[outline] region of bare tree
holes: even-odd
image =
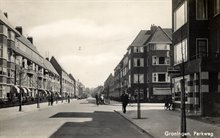
[[[27,76],[26,71],[22,62],[22,65],[21,62],[18,62],[18,64],[15,64],[15,85],[18,84],[20,88],[21,89],[21,85],[25,83],[26,81]],[[22,93],[23,95],[22,91],[20,90],[18,97],[19,95],[19,111],[22,111],[22,102],[23,100]]]
[[[43,87],[42,86],[42,78],[41,78],[43,75],[43,73],[39,71],[37,71],[33,76],[33,77],[30,83],[31,83],[31,86],[37,90],[37,108],[40,108],[40,95],[39,88]]]

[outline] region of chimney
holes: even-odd
[[[7,12],[4,12],[5,17],[8,18],[8,16]]]
[[[33,37],[27,37],[27,38],[33,45]]]
[[[157,26],[156,26],[153,24],[152,23],[150,30],[151,28],[151,33],[153,33],[157,28]]]
[[[15,29],[22,35],[22,27],[21,26],[17,26]]]

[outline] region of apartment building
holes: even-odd
[[[164,101],[165,97],[171,95],[171,85],[169,76],[167,72],[167,68],[170,67],[170,48],[172,41],[171,37],[172,33],[172,29],[165,29],[158,26],[152,25],[150,30],[141,30],[134,40],[128,48],[126,53],[114,70],[114,75],[115,81],[114,85],[115,87],[114,96],[119,97],[123,91],[127,91],[133,100],[137,99],[138,93],[140,93],[140,100],[144,102],[155,102]]]
[[[174,85],[172,92],[176,107],[180,107],[181,80],[185,79],[184,80],[185,89],[186,97],[185,95],[186,107],[187,111],[193,113],[200,115],[207,115],[219,113],[219,105],[220,79],[220,58],[219,54],[220,48],[220,0],[172,0],[172,23],[173,33],[172,37],[173,47],[173,52],[174,50],[172,65],[173,63],[174,68],[180,70],[181,74],[172,76],[172,81]]]
[[[52,69],[50,64],[46,62],[44,58],[41,56],[36,47],[33,43],[33,37],[27,37],[23,36],[23,31],[22,27],[18,27],[14,28],[10,23],[7,17],[6,12],[5,14],[0,11],[0,29],[1,61],[1,73],[0,96],[1,100],[9,101],[10,100],[15,100],[20,92],[24,96],[24,100],[27,100],[27,98],[35,98],[38,94],[41,96],[45,96],[50,93],[57,89],[53,88],[49,86],[50,82],[58,83],[59,77],[56,72]]]
[[[69,74],[69,77],[71,80],[72,89],[73,93],[73,97],[76,97],[77,96],[76,91],[76,81],[72,74]]]
[[[172,42],[172,29],[162,28],[159,26],[152,25],[150,30],[148,31],[147,31],[150,35],[147,41],[143,44],[145,49],[145,66],[145,74],[146,72],[145,78],[146,76],[145,82],[147,85],[147,91],[146,89],[147,99],[150,101],[156,101],[160,102],[164,101],[165,97],[167,96],[171,96],[171,88],[172,86],[170,82],[170,77],[168,73],[167,74],[167,70],[170,66],[170,49]]]

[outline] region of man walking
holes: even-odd
[[[128,103],[128,94],[125,92],[123,92],[122,96],[121,94],[121,99],[122,103],[123,113],[126,113],[126,107]]]

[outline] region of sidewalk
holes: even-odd
[[[26,105],[22,105],[22,111],[18,112],[19,108],[18,106],[5,108],[1,108],[0,111],[0,121],[7,120],[24,115],[27,113],[35,111],[37,111],[47,108],[52,108],[54,106],[58,106],[59,105],[68,103],[64,99],[62,104],[62,101],[59,101],[57,104],[56,101],[52,104],[54,105],[52,106],[48,106],[48,102],[40,103],[40,108],[37,108],[37,104]],[[72,99],[71,102],[75,101],[77,99]]]
[[[137,107],[136,105],[130,106],[127,107],[127,111],[126,114],[123,114],[122,111],[114,111],[121,115],[129,121],[141,129],[141,130],[146,132],[156,138],[180,138],[180,124],[181,120],[180,116],[180,112],[176,111],[172,111],[164,110],[163,108],[163,104],[141,104],[141,119],[137,119]],[[188,137],[197,138],[208,138],[212,137],[215,138],[219,138],[220,136],[220,127],[216,125],[210,124],[192,119],[187,118],[187,132]]]

